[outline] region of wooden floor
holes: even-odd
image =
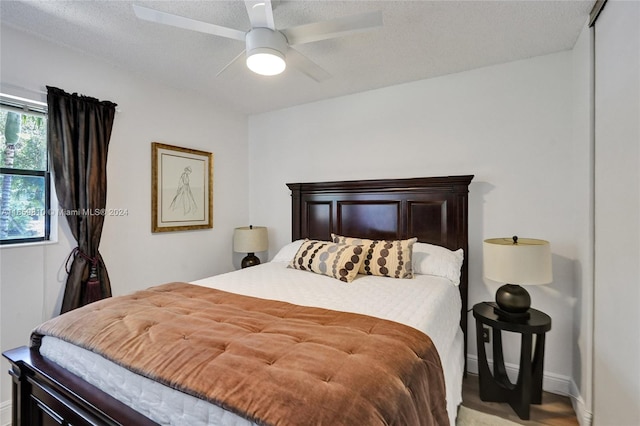
[[[541,405],[531,405],[530,414],[530,420],[521,420],[515,413],[507,403],[484,402],[479,399],[479,384],[477,375],[467,374],[467,376],[463,381],[463,405],[469,408],[506,419],[523,425],[532,426],[542,425],[561,426],[574,426],[578,425],[577,419],[569,398],[562,396],[545,392],[543,395]]]

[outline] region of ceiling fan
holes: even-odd
[[[301,25],[279,30],[275,26],[271,0],[244,0],[251,25],[251,29],[247,32],[156,10],[137,5],[133,5],[135,15],[140,19],[148,21],[233,39],[245,42],[246,48],[217,74],[218,76],[246,53],[246,63],[248,68],[254,72],[263,75],[277,75],[284,71],[287,65],[291,65],[316,81],[322,81],[331,77],[328,72],[290,46],[292,46],[349,35],[382,26],[382,13],[379,11],[349,16],[326,21]]]

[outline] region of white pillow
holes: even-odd
[[[298,251],[304,240],[305,239],[300,239],[293,242],[289,243],[281,248],[271,261],[274,262],[291,262]]]
[[[455,285],[459,285],[460,279],[461,269],[464,257],[463,249],[452,251],[444,247],[425,243],[416,242],[413,246],[413,255],[412,260],[414,273],[426,275],[433,275],[446,278],[453,282]]]

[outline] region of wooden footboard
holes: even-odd
[[[154,422],[54,363],[45,359],[35,350],[23,346],[6,352],[2,354],[11,364],[10,374],[13,380],[12,389],[12,426],[33,425],[138,425],[136,426],[157,425]]]

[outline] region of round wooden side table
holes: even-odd
[[[481,302],[473,306],[473,315],[476,320],[480,398],[484,401],[499,402],[508,402],[521,419],[528,420],[530,416],[530,404],[540,404],[542,399],[542,385],[544,358],[545,333],[551,329],[551,318],[546,314],[535,309],[529,309],[529,318],[513,318],[500,314],[493,303],[487,302]],[[515,384],[511,383],[507,375],[503,356],[502,337],[502,330],[521,334],[521,347],[519,373]],[[489,368],[483,336],[484,325],[492,328],[493,364],[493,375]],[[532,359],[533,336],[536,335],[535,348]]]

